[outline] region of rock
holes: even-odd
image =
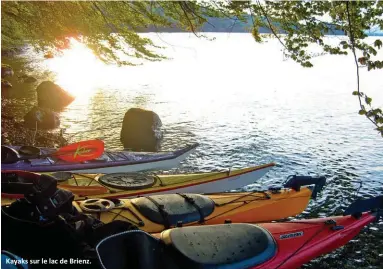
[[[43,81],[36,89],[37,93],[38,105],[39,107],[48,108],[56,110],[62,109],[63,108],[70,104],[75,98],[66,91],[59,86],[50,81]]]
[[[1,88],[3,89],[12,88],[12,84],[8,81],[3,79],[1,81]]]
[[[33,107],[24,117],[24,126],[31,129],[35,129],[36,127],[36,120],[37,122],[37,128],[40,129],[52,129],[56,128],[60,126],[60,120],[58,114],[48,109],[37,107]]]
[[[154,112],[137,108],[131,108],[125,113],[123,121],[122,128],[120,135],[120,140],[126,149],[130,149],[134,151],[158,151],[159,143],[162,137],[162,133],[160,129],[162,123],[158,115]]]
[[[1,78],[8,77],[8,76],[10,77],[14,75],[14,72],[12,68],[11,67],[11,66],[4,64],[2,64],[1,67]]]

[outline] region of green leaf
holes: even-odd
[[[376,41],[375,39],[374,46],[377,47],[379,50],[382,46],[383,45],[381,40],[377,39]]]
[[[365,115],[366,113],[366,111],[364,110],[359,110],[359,114],[361,115]]]
[[[312,63],[308,61],[305,62],[304,63],[303,61],[302,66],[307,67],[313,67]]]
[[[365,98],[365,102],[369,105],[371,104],[372,98],[366,96]]]
[[[358,96],[356,95],[359,95],[358,91],[354,91],[353,90],[352,95]]]

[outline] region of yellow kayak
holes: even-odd
[[[182,193],[210,193],[223,192],[240,188],[256,182],[276,165],[273,163],[263,165],[223,172],[214,172],[158,175],[160,174],[128,173],[96,174],[80,174],[68,172],[44,173],[57,179],[59,188],[71,191],[75,196],[75,200],[79,200],[89,198],[123,198],[152,195],[157,194]],[[41,176],[38,173],[14,170],[12,171],[2,171],[2,177],[12,173],[18,176],[17,182],[30,182]],[[6,193],[2,188],[2,204],[9,204],[16,198],[23,197],[21,195]]]
[[[90,214],[104,223],[108,223],[117,220],[126,221],[137,226],[140,229],[150,233],[157,233],[169,228],[180,226],[222,224],[226,222],[241,223],[256,223],[282,219],[299,214],[306,209],[313,191],[308,187],[303,187],[298,191],[291,189],[284,189],[277,191],[226,193],[220,193],[208,195],[194,194],[167,194],[127,199],[90,199],[83,201],[72,202],[79,212]]]
[[[270,188],[266,191],[238,192],[231,192],[208,194],[204,195],[200,194],[182,193],[151,195],[125,199],[109,198],[95,198],[73,201],[72,205],[81,213],[90,214],[104,223],[108,223],[117,220],[128,222],[137,226],[142,230],[152,233],[156,233],[172,227],[183,226],[225,223],[229,222],[240,223],[256,223],[282,219],[299,214],[306,208],[311,197],[315,199],[318,193],[323,187],[325,183],[325,177],[318,178],[299,176],[290,176],[281,188]],[[2,179],[2,191],[8,191],[8,193],[19,193],[23,189],[26,199],[40,199],[45,200],[57,191],[56,180],[45,175],[39,175],[28,172],[6,173]],[[29,176],[29,182],[22,183],[19,177],[23,175],[25,177]],[[6,206],[11,201],[3,198],[1,206]]]

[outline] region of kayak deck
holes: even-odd
[[[152,194],[168,190],[177,189],[182,187],[189,186],[222,180],[226,178],[235,177],[261,170],[270,168],[274,166],[274,163],[269,163],[264,165],[222,172],[210,172],[204,173],[160,175],[152,174],[156,180],[152,186],[146,189],[140,190],[124,190],[107,186],[101,183],[100,178],[104,175],[100,174],[73,174],[71,178],[67,181],[59,184],[59,187],[65,189],[69,190],[81,197],[86,197],[91,198],[94,194],[87,193],[87,188],[91,186],[94,187],[104,187],[104,193],[98,193],[96,198],[105,198],[109,197],[120,198],[148,194]],[[254,177],[254,181],[258,180]]]
[[[116,198],[124,198],[142,196],[164,193],[191,192],[200,193],[208,192],[209,188],[217,191],[214,192],[220,192],[242,187],[255,182],[270,170],[276,164],[271,163],[262,165],[246,168],[222,172],[211,172],[188,174],[173,174],[167,175],[147,174],[154,179],[154,183],[147,187],[138,188],[118,188],[107,186],[100,180],[105,174],[85,174],[69,173],[69,179],[62,180],[53,173],[45,173],[58,179],[58,187],[72,192],[75,196],[75,200],[83,200],[89,198],[103,198],[107,199]],[[9,204],[16,198],[20,198],[20,195],[10,195],[2,193],[2,204]],[[133,177],[137,176],[142,178],[142,173],[130,174]],[[220,188],[225,190],[219,191]],[[231,188],[233,186],[236,188]]]
[[[210,195],[188,194],[174,194],[158,195],[128,199],[90,199],[83,201],[74,202],[73,204],[79,212],[92,215],[104,223],[109,223],[116,220],[125,221],[130,223],[149,233],[157,233],[169,228],[181,225],[186,226],[203,225],[222,224],[228,221],[235,223],[256,223],[283,219],[300,214],[307,207],[312,193],[311,188],[307,187],[303,187],[299,192],[291,189],[283,189],[277,193],[269,191],[260,192],[256,191],[252,192],[220,193]]]

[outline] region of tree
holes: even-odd
[[[360,108],[359,114],[364,115],[376,126],[376,130],[383,136],[383,117],[382,108],[372,108],[372,98],[360,91],[359,80],[359,66],[365,66],[368,70],[383,69],[383,61],[374,58],[377,54],[377,50],[382,49],[382,41],[377,38],[373,44],[368,44],[365,40],[367,36],[366,32],[375,28],[383,29],[383,3],[379,1],[265,1],[254,0],[256,1],[245,1],[231,2],[221,5],[221,9],[235,10],[237,14],[249,13],[253,24],[252,35],[257,42],[262,42],[263,36],[257,31],[261,27],[268,28],[279,41],[284,48],[290,58],[306,67],[312,67],[310,60],[313,56],[307,48],[312,43],[317,44],[326,53],[337,55],[347,55],[351,51],[355,59],[357,83],[357,89],[352,94],[358,96]],[[326,42],[325,36],[339,30],[343,31],[348,38],[348,41],[340,41],[336,46]],[[361,56],[357,56],[358,52]]]
[[[151,2],[136,1],[132,2],[124,1],[99,1],[20,1],[2,1],[1,5],[2,25],[1,34],[3,48],[9,48],[21,46],[28,44],[40,51],[53,51],[57,52],[69,46],[68,39],[73,38],[84,43],[103,61],[123,65],[132,65],[133,58],[142,58],[154,61],[166,58],[150,50],[156,46],[150,39],[141,37],[137,33],[151,26],[158,27],[173,27],[196,32],[199,26],[206,22],[205,16],[218,16],[219,14],[203,4],[188,2],[155,1]],[[125,60],[121,60],[121,55],[125,56]]]
[[[299,2],[297,1],[266,2],[262,4],[257,0],[256,3],[248,6],[251,16],[256,18],[263,17],[264,20],[254,20],[254,29],[260,26],[268,27],[286,50],[290,53],[291,58],[305,67],[312,67],[311,56],[307,48],[310,43],[318,44],[325,52],[332,54],[347,54],[350,48],[355,60],[357,83],[357,90],[351,94],[358,96],[360,108],[359,114],[364,115],[376,126],[376,130],[383,136],[383,116],[382,109],[378,108],[373,108],[371,104],[372,98],[360,91],[359,78],[359,71],[360,65],[365,66],[370,70],[383,68],[383,62],[372,57],[377,55],[377,50],[381,49],[382,45],[382,41],[377,38],[373,44],[368,44],[365,40],[367,36],[366,31],[371,30],[376,27],[383,30],[383,4],[379,1],[312,1],[308,2],[304,1]],[[326,43],[324,36],[331,33],[335,30],[343,30],[348,38],[348,42],[344,41],[340,41],[336,46]],[[256,40],[260,39],[255,31],[253,31]],[[327,22],[322,20],[325,16],[329,19]],[[363,56],[357,57],[358,52]]]
[[[372,107],[372,98],[359,90],[359,66],[365,66],[368,70],[383,69],[383,62],[375,59],[377,52],[382,46],[382,41],[378,38],[372,45],[366,42],[367,32],[375,27],[383,29],[383,4],[379,1],[283,1],[273,2],[256,0],[252,1],[156,1],[146,2],[140,1],[80,2],[2,2],[2,39],[3,47],[19,46],[28,43],[40,50],[62,49],[67,46],[69,37],[75,38],[86,44],[102,60],[123,65],[131,65],[134,58],[142,58],[155,61],[167,58],[150,50],[156,46],[150,39],[141,37],[136,33],[149,28],[156,30],[166,27],[173,27],[189,31],[199,35],[198,30],[213,17],[221,17],[232,20],[233,24],[250,20],[252,25],[252,34],[256,42],[262,42],[266,36],[259,33],[260,27],[268,28],[274,37],[278,39],[290,58],[305,67],[312,67],[310,60],[313,56],[308,49],[309,44],[315,43],[326,53],[337,55],[349,54],[350,49],[355,59],[357,79],[357,89],[352,93],[359,98],[360,109],[359,114],[366,116],[383,136],[383,116],[382,109]],[[337,45],[329,44],[324,36],[343,30],[349,41],[340,41]],[[121,53],[126,59],[121,58]]]

